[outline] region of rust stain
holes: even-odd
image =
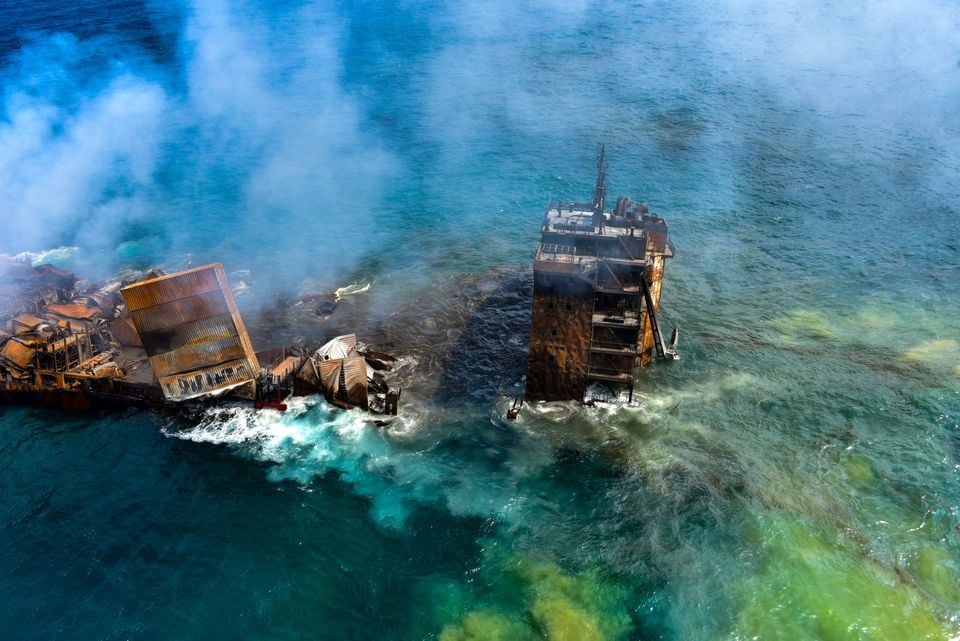
[[[34,348],[24,344],[16,339],[9,339],[0,350],[0,358],[15,366],[21,370],[25,369],[32,361],[36,352]]]
[[[69,303],[56,303],[47,305],[47,311],[58,316],[70,319],[83,320],[90,320],[97,317],[102,316],[101,310],[95,307],[91,307],[75,302]]]
[[[121,294],[128,307],[132,324],[137,331],[167,399],[179,400],[208,393],[215,393],[253,380],[260,368],[222,266],[215,264],[149,279],[123,288]]]

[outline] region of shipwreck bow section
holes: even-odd
[[[260,367],[221,263],[201,267],[136,283],[120,290],[132,323],[138,334],[166,399],[170,401],[180,401],[208,394],[218,394],[232,389],[235,396],[254,397],[255,383]]]
[[[674,255],[665,220],[649,212],[645,203],[634,204],[629,197],[618,197],[614,210],[606,210],[606,152],[601,148],[597,181],[592,203],[553,201],[548,206],[541,231],[541,239],[534,257],[534,282],[532,322],[525,397],[533,401],[584,400],[595,384],[606,391],[599,397],[615,401],[625,391],[631,401],[635,369],[649,364],[653,357],[676,358],[676,331],[667,347],[657,320],[665,261]]]

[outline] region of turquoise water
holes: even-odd
[[[77,415],[8,406],[0,414],[0,639],[601,639],[730,640],[951,639],[960,635],[959,422],[960,406],[960,130],[955,107],[960,96],[960,12],[945,3],[847,5],[680,2],[606,5],[540,1],[518,8],[477,3],[275,3],[15,3],[0,5],[0,253],[30,252],[96,279],[122,269],[224,262],[258,346],[355,328],[372,342],[403,357],[403,417],[384,429],[311,398],[296,400],[285,415],[234,409],[188,419],[144,412]],[[644,199],[668,220],[678,255],[668,266],[662,302],[667,322],[680,328],[682,360],[645,369],[636,381],[642,407],[599,410],[563,404],[528,407],[515,424],[501,418],[523,375],[532,252],[548,199],[589,197],[598,143],[607,142],[612,191]],[[369,285],[324,322],[289,301],[350,284]]]

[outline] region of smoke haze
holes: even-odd
[[[173,5],[118,3],[118,11],[136,15],[138,40],[122,30],[90,29],[37,30],[15,11],[4,41],[0,122],[0,252],[13,253],[79,245],[82,266],[101,275],[118,266],[224,260],[235,269],[249,269],[266,285],[316,278],[321,264],[342,274],[378,259],[382,271],[409,269],[408,278],[440,262],[474,268],[524,259],[546,198],[587,196],[592,155],[601,140],[611,145],[613,186],[688,211],[743,208],[757,170],[798,143],[834,165],[836,135],[859,146],[878,183],[905,179],[913,188],[909,202],[958,191],[956,103],[960,97],[960,12],[954,4],[933,0],[832,6],[752,1],[654,3],[618,9],[583,1],[540,0],[519,5],[488,3],[264,3],[213,0]],[[854,207],[836,194],[831,202],[810,200],[816,211]],[[502,238],[508,228],[528,241]],[[703,184],[716,188],[705,203]]]

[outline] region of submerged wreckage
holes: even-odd
[[[676,359],[677,330],[666,345],[657,317],[665,261],[674,254],[664,219],[648,211],[646,203],[633,204],[629,197],[619,197],[613,210],[605,210],[607,193],[605,149],[601,147],[594,197],[591,203],[551,202],[548,206],[534,260],[533,310],[525,398],[532,400],[619,400],[624,393],[632,402],[635,368],[647,365],[655,356]],[[515,416],[520,406],[515,403],[510,415]]]
[[[152,272],[138,282],[116,283],[77,291],[74,274],[49,265],[37,266],[0,256],[0,400],[34,402],[68,408],[87,408],[100,405],[178,407],[207,403],[212,399],[235,399],[282,410],[287,396],[321,393],[333,405],[396,415],[401,392],[390,388],[383,372],[391,370],[393,357],[366,349],[353,334],[338,336],[312,353],[300,348],[255,351],[220,263],[167,275]],[[597,179],[592,203],[551,202],[547,208],[533,265],[534,282],[525,399],[544,401],[633,401],[634,372],[655,358],[676,359],[677,330],[666,343],[657,317],[665,262],[674,254],[664,219],[648,211],[646,205],[621,196],[608,211],[605,152],[601,146]],[[316,313],[328,315],[337,299],[307,297],[321,303]],[[516,418],[524,401],[516,399],[506,415]]]
[[[47,265],[33,267],[28,263],[0,257],[0,399],[79,409],[101,406],[180,406],[203,403],[215,398],[253,402],[257,408],[286,409],[282,401],[290,394],[322,393],[329,402],[343,408],[359,407],[378,413],[397,414],[400,392],[389,388],[381,370],[389,370],[390,356],[366,350],[353,335],[337,337],[313,353],[298,349],[254,350],[221,265],[217,263],[168,275],[153,272],[141,281],[76,291],[77,278],[70,272]]]

